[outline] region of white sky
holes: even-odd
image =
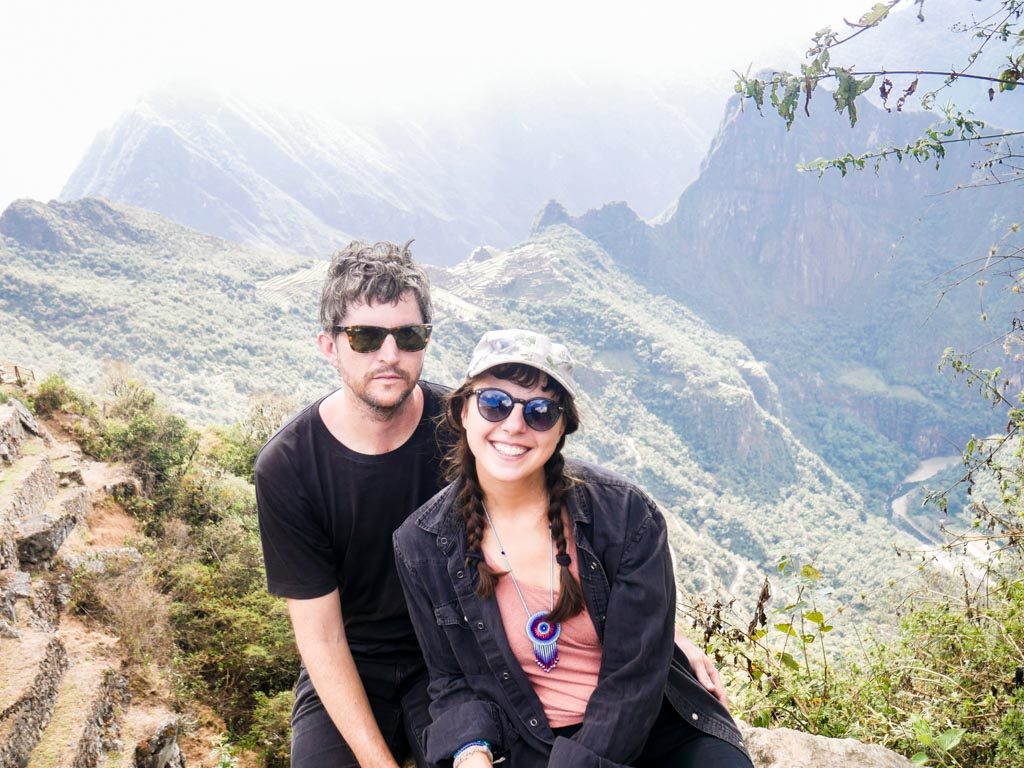
[[[448,104],[457,115],[459,95],[508,79],[542,83],[545,73],[575,69],[663,79],[709,77],[727,84],[733,68],[793,65],[813,31],[825,25],[841,26],[843,17],[857,19],[874,0],[735,0],[706,3],[581,0],[514,1],[418,0],[249,2],[114,0],[0,0],[0,211],[19,196],[47,200],[56,196],[98,130],[111,123],[149,88],[171,80],[192,80],[304,105],[328,98],[428,99]]]

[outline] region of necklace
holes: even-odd
[[[486,508],[481,502],[485,516],[498,544],[500,552],[504,560],[510,577],[527,615],[525,631],[532,644],[535,661],[544,672],[550,672],[558,663],[557,641],[560,635],[560,623],[550,621],[546,618],[554,608],[554,560],[553,549],[549,546],[551,556],[550,577],[550,594],[551,606],[550,611],[542,611],[531,613],[516,579],[509,559],[496,528]],[[550,542],[553,546],[553,538],[549,526]]]

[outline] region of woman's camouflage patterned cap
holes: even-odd
[[[553,341],[546,336],[532,331],[516,329],[502,329],[486,332],[474,350],[466,377],[468,379],[496,366],[511,363],[522,363],[538,369],[560,383],[572,397],[577,397],[577,386],[573,376],[574,361],[567,347]]]

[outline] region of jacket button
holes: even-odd
[[[596,561],[591,561],[590,566],[591,570],[596,570],[597,566],[597,565]]]
[[[695,721],[696,721],[699,719],[697,713],[692,713],[691,715],[691,719]]]
[[[484,622],[480,621],[478,621],[475,627],[479,630],[483,630],[485,625],[484,626]]]
[[[530,727],[535,727],[537,726],[539,722],[537,718],[531,718],[529,722]]]
[[[448,540],[446,537],[442,536],[443,537],[439,537],[438,542],[441,546],[446,546],[448,542]]]
[[[508,671],[504,671],[501,675],[501,679],[504,681],[508,681],[509,680],[511,676],[509,672]]]
[[[459,570],[456,574],[457,578],[461,579],[465,576],[463,570]]]

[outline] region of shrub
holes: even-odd
[[[229,428],[220,430],[216,434],[219,442],[213,458],[224,469],[253,483],[253,468],[257,453],[294,410],[292,402],[288,399],[274,393],[261,393],[252,397],[245,417],[240,421]]]
[[[244,480],[217,467],[200,463],[192,465],[177,485],[174,507],[180,517],[193,525],[209,522],[216,522],[226,517],[255,516],[256,505],[254,487]]]
[[[257,692],[273,693],[290,688],[297,674],[299,661],[285,604],[267,593],[261,579],[247,592],[241,594],[231,589],[231,581],[222,574],[219,564],[209,564],[191,560],[178,564],[170,575],[173,609],[174,636],[181,652],[181,666],[191,681],[190,685],[213,705],[235,731],[245,731],[252,719],[252,703]]]
[[[704,633],[705,645],[735,684],[736,712],[754,725],[793,728],[830,737],[851,737],[884,745],[921,763],[936,766],[1000,765],[1024,768],[1024,679],[1024,656],[1024,588],[1018,564],[1008,569],[1013,578],[992,578],[972,588],[968,580],[961,596],[948,592],[949,579],[937,578],[929,592],[910,595],[902,607],[903,617],[889,642],[869,640],[853,653],[826,652],[823,643],[835,617],[825,617],[806,583],[785,606],[773,611],[765,607],[770,589],[763,592],[756,618],[745,627],[731,617],[725,605],[691,607],[688,612]],[[817,579],[804,565],[798,577],[805,582]]]
[[[257,752],[263,760],[266,768],[287,768],[290,762],[291,712],[294,702],[294,692],[289,689],[268,697],[262,693],[256,692],[252,725],[247,736],[241,741],[242,745]]]
[[[94,405],[88,398],[74,390],[61,376],[54,374],[48,377],[39,384],[33,398],[34,408],[37,414],[46,415],[62,410],[70,413],[85,414],[94,411]]]

